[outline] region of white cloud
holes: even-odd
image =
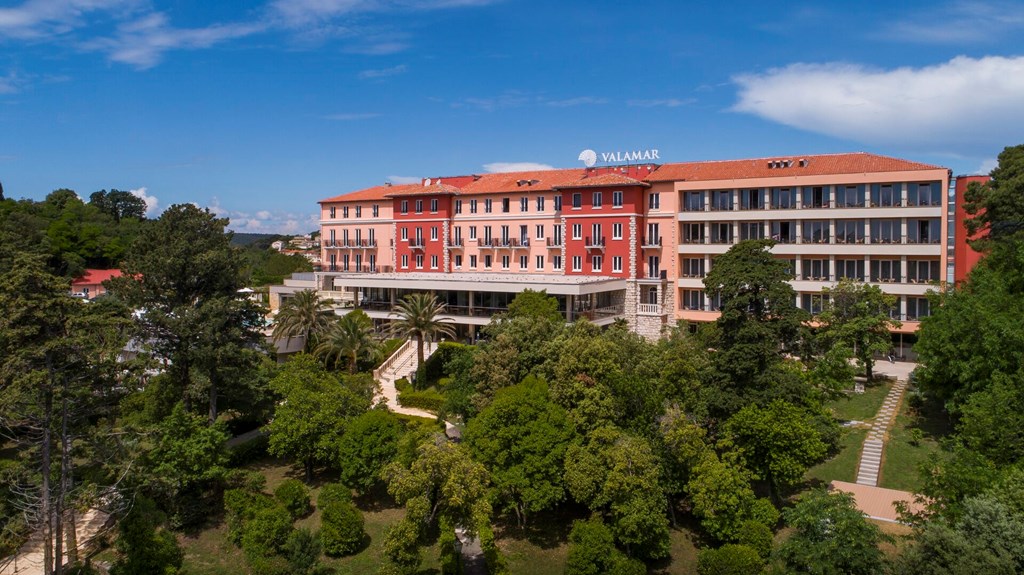
[[[306,233],[318,229],[319,223],[317,214],[308,212],[307,213],[272,210],[261,210],[254,213],[248,211],[231,209],[220,204],[219,198],[212,196],[207,207],[217,218],[229,218],[228,229],[238,232],[291,234],[300,233]]]
[[[12,94],[17,92],[21,89],[22,82],[21,78],[13,72],[9,72],[8,75],[0,77],[0,94]]]
[[[583,105],[593,105],[608,104],[608,99],[606,98],[585,96],[567,99],[546,101],[546,105],[553,107],[571,107]]]
[[[920,68],[905,67],[885,71],[846,63],[811,64],[799,63],[757,74],[737,76],[732,80],[739,86],[738,101],[732,110],[753,114],[791,127],[871,144],[896,144],[920,150],[968,155],[982,149],[990,150],[994,142],[1017,142],[1024,137],[1024,57],[986,57],[978,59],[961,56],[941,64]]]
[[[516,172],[523,171],[538,171],[555,169],[550,165],[541,163],[529,162],[496,162],[482,165],[487,172],[494,173]]]
[[[408,67],[404,63],[393,67],[381,69],[373,69],[361,71],[358,75],[358,78],[363,79],[375,79],[393,76],[401,74],[407,71]]]
[[[1006,1],[960,0],[932,7],[927,10],[914,10],[913,15],[905,19],[897,19],[880,28],[879,32],[872,35],[872,39],[900,42],[910,42],[938,44],[995,43],[1002,37],[1024,29],[1024,15],[1018,2]]]
[[[323,119],[337,121],[355,121],[375,118],[381,115],[378,113],[339,113],[337,114],[331,114],[322,116]]]
[[[405,184],[413,184],[418,183],[422,181],[422,177],[412,176],[407,176],[391,175],[386,177],[386,181],[391,183],[400,185]]]
[[[451,104],[451,108],[472,108],[487,112],[491,112],[500,109],[519,107],[536,101],[535,97],[522,92],[513,90],[493,97],[467,97],[455,102]]]
[[[129,190],[129,193],[143,200],[146,205],[145,215],[148,217],[152,217],[156,215],[159,209],[159,199],[154,195],[147,194],[147,187],[141,187],[135,189]]]
[[[982,161],[979,167],[976,171],[977,174],[982,174],[987,175],[998,166],[998,158],[987,158]]]
[[[0,9],[0,38],[36,39],[65,34],[86,24],[86,14],[94,12],[110,11],[130,8],[138,4],[138,0],[27,0],[19,5]]]
[[[297,27],[330,20],[359,13],[378,12],[428,11],[453,8],[482,6],[494,3],[496,0],[275,0],[271,5],[273,11],[289,26]]]
[[[697,100],[693,98],[682,99],[670,98],[665,99],[652,99],[646,100],[640,99],[628,100],[627,105],[631,107],[679,107],[695,103]]]

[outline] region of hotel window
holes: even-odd
[[[407,214],[408,212],[408,200],[402,200],[400,203],[400,213],[403,214]]]
[[[336,207],[332,205],[329,209],[329,218],[333,219],[336,218]]]
[[[646,238],[643,239],[643,245],[656,245],[660,247],[661,245],[660,227],[658,223],[648,223],[646,230]]]
[[[872,219],[870,222],[870,228],[871,242],[884,244],[895,243],[901,243],[901,222],[897,219]]]
[[[582,224],[573,224],[572,227],[573,236],[572,239],[577,240],[582,239]]]
[[[416,245],[423,245],[423,236],[422,227],[415,227],[415,241]]]
[[[373,204],[372,207],[372,217],[377,218],[375,217],[379,217],[379,205],[377,204]]]
[[[544,268],[545,261],[545,256],[541,255],[535,256],[536,270],[541,272]]]
[[[939,182],[908,184],[908,206],[941,206],[941,186]]]
[[[469,226],[469,239],[472,240],[476,240],[477,238],[477,226]]]
[[[830,243],[829,224],[828,220],[807,220],[803,222],[803,243]]]
[[[612,273],[622,273],[622,256],[612,256]]]
[[[349,208],[348,206],[344,206],[342,210],[343,214],[342,215],[343,218],[348,218],[349,216]]]
[[[401,259],[401,263],[403,268],[408,268],[409,266],[408,256],[407,254],[403,254]]]
[[[704,236],[703,225],[700,223],[688,223],[683,225],[683,243],[698,244],[704,243]]]
[[[930,316],[930,303],[928,299],[924,297],[907,297],[907,320],[915,320]]]
[[[424,257],[421,253],[420,255],[416,255],[416,260],[415,258],[416,265],[416,269],[423,269],[424,263]]]
[[[415,200],[415,213],[419,214],[423,212],[423,201],[421,200]]]
[[[521,255],[519,259],[519,264],[520,270],[527,270],[528,268],[528,256],[524,255]]]
[[[835,229],[836,233],[835,238],[836,243],[850,244],[855,243],[864,243],[864,220],[835,220]]]
[[[795,243],[796,239],[796,227],[795,222],[789,221],[773,221],[771,225],[772,233],[771,240],[781,243]]]
[[[355,206],[355,217],[357,218],[361,218],[361,206]]]
[[[572,205],[573,209],[578,209],[582,207],[582,193],[572,193]]]
[[[463,256],[458,254],[454,256],[454,265],[455,269],[461,269],[463,260]]]
[[[536,210],[539,212],[543,212],[545,208],[545,200],[544,196],[538,196],[536,199]]]
[[[802,294],[801,299],[801,308],[813,314],[817,314],[822,312],[824,300],[822,294]]]
[[[562,210],[562,199],[561,195],[557,195],[553,197],[554,207],[554,211],[558,212]]]
[[[612,195],[613,203],[613,207],[623,207],[623,192],[619,191],[613,191],[613,197]]]
[[[657,256],[648,256],[647,267],[647,278],[652,279],[659,279],[661,275],[660,264],[660,258]]]
[[[572,271],[577,272],[582,272],[582,256],[572,256]]]
[[[684,201],[683,210],[693,212],[700,211],[704,211],[705,192],[701,191],[693,191],[689,192],[685,192],[683,200]]]
[[[484,209],[485,213],[491,213],[492,211],[492,199],[485,199],[484,202]]]
[[[714,244],[727,244],[732,243],[732,223],[711,223],[709,226],[711,235],[710,242]]]
[[[592,255],[592,272],[602,272],[603,260],[602,256],[598,255]]]
[[[863,207],[865,203],[864,192],[864,185],[848,185],[846,186],[836,186],[836,207]]]
[[[520,198],[520,211],[523,212],[528,212],[529,198],[525,196],[524,196]]]
[[[528,225],[520,225],[520,234],[519,238],[520,244],[525,246],[529,244],[528,233]]]
[[[348,246],[349,242],[349,230],[345,228],[342,232],[343,240],[343,245]]]
[[[472,214],[476,214],[477,212],[477,200],[475,199],[471,199],[470,202],[470,213]]]
[[[431,255],[431,269],[438,269],[438,256],[436,255]]]
[[[835,260],[836,275],[836,279],[850,279],[859,281],[863,281],[864,277],[864,259],[839,259]]]
[[[705,264],[705,260],[702,258],[686,258],[682,260],[681,278],[700,278],[704,276]]]
[[[744,189],[740,191],[740,209],[745,210],[754,210],[763,208],[763,193],[761,189]]]
[[[344,255],[343,256],[343,271],[349,271],[349,266],[350,256],[346,254]]]
[[[470,255],[469,258],[469,267],[472,269],[476,269],[477,265],[477,255]]]
[[[760,239],[764,239],[764,226],[763,222],[742,222],[739,224],[740,230],[740,240]]]
[[[431,227],[431,231],[430,235],[431,237],[431,241],[437,241],[438,239],[438,229],[436,226],[432,226],[434,227]]]
[[[492,239],[492,230],[491,226],[485,226],[484,229],[484,241],[486,244],[490,244]]]
[[[454,201],[454,213],[457,214],[461,214],[462,212],[462,199],[458,199]]]
[[[941,242],[940,229],[940,222],[939,218],[931,218],[927,219],[911,219],[907,220],[907,243],[926,244],[937,244]]]
[[[507,271],[510,267],[510,256],[506,255],[502,256],[502,269]]]
[[[552,257],[552,264],[554,270],[562,270],[562,256],[558,255]]]
[[[492,265],[492,256],[490,255],[485,255],[484,258],[484,268],[487,269],[491,269]]]
[[[602,228],[602,224],[596,223],[592,225],[592,231],[593,245],[604,245],[604,240]]]
[[[816,186],[803,187],[802,209],[823,208],[829,208],[829,196],[828,187]]]
[[[462,228],[463,227],[459,226],[454,228],[454,245],[462,245]]]
[[[621,223],[612,223],[612,240],[621,240],[623,237],[622,233],[623,227]]]
[[[872,184],[871,191],[870,205],[873,207],[892,207],[899,206],[901,202],[900,195],[901,184]]]
[[[592,207],[597,208],[602,207],[603,197],[603,192],[592,192]]]
[[[871,274],[871,281],[876,282],[883,283],[900,282],[902,278],[900,271],[900,260],[872,260],[870,264]]]
[[[690,290],[683,290],[681,306],[685,310],[703,310],[703,290]]]
[[[712,200],[711,211],[729,211],[733,209],[733,194],[732,190],[716,190],[712,192]]]
[[[649,201],[649,210],[660,210],[660,192],[653,192],[648,195]]]
[[[535,226],[536,230],[536,236],[535,234],[536,239],[540,240],[544,239],[545,235],[544,232],[545,226],[543,225],[537,225]]]
[[[939,280],[939,262],[936,260],[909,260],[907,263],[907,280],[912,283],[927,283]]]
[[[368,266],[370,271],[375,271],[376,265],[376,256],[372,254],[368,256]]]
[[[771,209],[794,209],[796,206],[796,188],[771,188]]]
[[[402,227],[400,231],[401,239],[403,241],[408,241],[408,228],[406,227]]]
[[[509,230],[509,225],[502,225],[500,233],[501,240],[503,245],[508,245],[510,237]]]
[[[804,259],[803,262],[802,272],[804,280],[822,281],[826,281],[830,280],[829,259]]]
[[[510,198],[503,198],[502,201],[502,213],[508,213],[510,210]]]
[[[438,200],[436,199],[431,199],[430,202],[430,212],[433,213],[437,213],[438,211]]]
[[[563,237],[563,227],[559,224],[555,224],[553,227],[553,236],[554,236],[552,245],[557,246],[562,245]]]
[[[362,230],[357,228],[355,231],[355,245],[360,246],[362,246],[361,236]]]

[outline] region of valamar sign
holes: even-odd
[[[592,167],[597,163],[599,156],[602,163],[613,163],[638,162],[660,160],[658,149],[640,150],[621,152],[603,152],[599,153],[587,148],[579,154],[578,160],[582,161],[587,168]]]

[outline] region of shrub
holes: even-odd
[[[448,375],[447,368],[448,362],[454,357],[463,352],[468,346],[454,342],[442,342],[438,346],[434,353],[425,360],[421,370],[417,374],[417,386],[423,388],[436,385],[443,376]]]
[[[299,528],[290,534],[284,548],[284,554],[288,561],[293,573],[304,575],[309,573],[317,567],[322,550],[319,534],[313,532],[306,528]]]
[[[251,575],[290,575],[293,571],[291,566],[286,558],[276,555],[272,556],[259,556],[247,557],[249,568]]]
[[[379,482],[382,468],[393,459],[398,451],[398,441],[402,431],[402,423],[389,411],[373,409],[355,418],[348,426],[338,445],[338,455],[337,462],[340,469],[340,479],[342,483],[362,493],[366,492]]]
[[[745,545],[727,544],[717,549],[705,549],[700,551],[698,555],[698,575],[744,575],[761,572],[764,567],[764,561],[755,549]]]
[[[489,523],[485,523],[478,526],[478,536],[485,559],[488,572],[491,575],[507,575],[511,572],[509,572],[506,559],[496,544],[493,531]]]
[[[242,489],[230,489],[224,493],[224,506],[228,531],[228,539],[237,545],[241,545],[244,524],[253,518],[260,510],[272,507],[275,505],[273,500],[267,495]]]
[[[309,489],[300,481],[296,479],[288,479],[281,483],[274,492],[276,498],[288,511],[294,519],[307,515],[311,511]]]
[[[386,532],[383,547],[383,553],[387,561],[382,568],[380,573],[413,573],[420,563],[419,532],[418,525],[406,518],[391,526]]]
[[[351,494],[349,488],[336,484],[329,484],[322,489],[317,502],[321,512],[321,541],[325,554],[332,556],[343,556],[352,554],[359,550],[365,540],[364,521],[361,513],[351,501]]]
[[[404,407],[408,407],[421,409],[433,412],[439,412],[445,404],[445,397],[435,389],[427,389],[420,391],[411,391],[401,392],[398,396],[398,403]]]
[[[269,435],[265,434],[261,434],[241,444],[236,445],[228,449],[228,465],[232,467],[240,467],[266,456],[269,443]]]
[[[272,505],[255,512],[251,519],[244,521],[242,528],[241,546],[248,558],[265,557],[279,554],[283,548],[293,528],[291,516],[283,506],[277,505]]]
[[[594,575],[598,574],[621,575],[644,575],[647,569],[642,562],[628,557],[615,547],[612,532],[597,516],[587,521],[575,521],[569,536],[569,547],[565,571],[565,575]]]
[[[225,484],[227,489],[238,489],[255,493],[262,492],[266,485],[266,478],[262,473],[255,471],[243,469],[230,469],[225,476]]]
[[[178,573],[183,560],[183,554],[174,535],[162,527],[166,519],[152,500],[142,497],[137,497],[131,510],[119,524],[119,535],[115,544],[119,556],[110,572],[114,575],[141,575],[153,573],[171,575]]]
[[[400,394],[408,391],[412,391],[412,386],[410,382],[407,378],[403,377],[396,380],[395,385],[396,389]]]
[[[757,521],[749,520],[743,523],[740,527],[737,534],[737,542],[741,545],[747,546],[755,550],[761,558],[766,559],[770,556],[773,546],[773,533],[769,527]]]

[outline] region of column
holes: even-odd
[[[836,228],[834,219],[829,219],[829,239],[828,243],[832,244],[836,243],[835,236],[835,228]]]
[[[567,295],[566,318],[566,322],[572,322],[573,320],[574,296],[571,294]]]
[[[830,281],[836,281],[838,278],[836,267],[836,259],[834,254],[829,254],[829,269],[825,275],[826,278],[829,278]]]
[[[900,218],[900,242],[898,243],[904,244],[908,243],[907,240],[907,218]]]
[[[469,290],[468,295],[468,315],[473,317],[474,313],[474,308],[475,292]]]

